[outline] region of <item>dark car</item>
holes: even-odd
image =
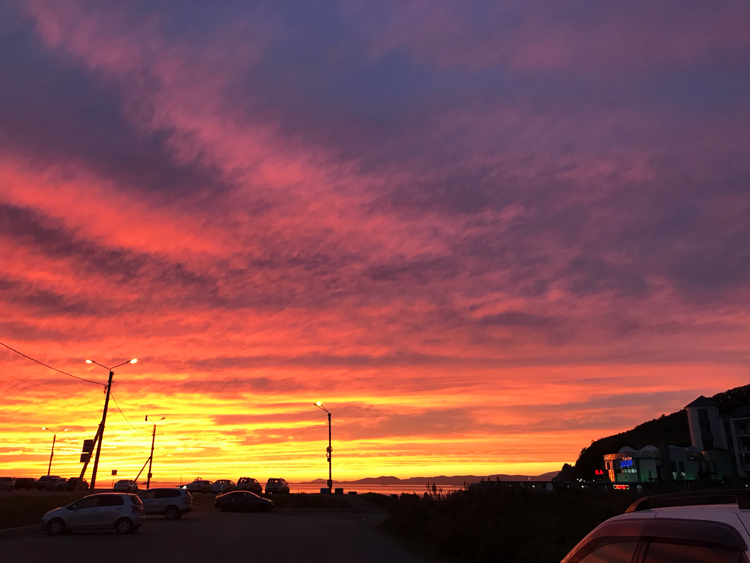
[[[52,475],[41,476],[37,483],[38,488],[42,490],[53,491],[65,491],[67,487],[67,479],[59,476]]]
[[[263,488],[261,484],[256,479],[247,477],[241,477],[238,481],[236,486],[237,490],[246,490],[255,493],[259,495],[263,492]]]
[[[66,490],[70,491],[79,490],[86,490],[90,487],[86,479],[81,479],[74,477],[68,479],[66,486]],[[77,484],[80,480],[80,485]]]
[[[215,508],[226,511],[270,511],[273,507],[273,501],[260,497],[254,493],[247,491],[235,491],[215,497]]]
[[[37,479],[33,478],[17,478],[13,487],[17,490],[22,489],[37,489],[38,487],[37,483]]]

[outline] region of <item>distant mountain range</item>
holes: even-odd
[[[559,473],[555,471],[535,476],[519,475],[497,474],[486,476],[464,475],[452,476],[414,477],[403,479],[393,476],[385,476],[366,478],[349,481],[336,481],[336,483],[355,485],[426,485],[427,483],[441,485],[459,485],[477,482],[483,479],[487,480],[489,477],[493,480],[499,479],[503,481],[549,481]],[[309,482],[312,484],[326,484],[326,479],[316,479]]]

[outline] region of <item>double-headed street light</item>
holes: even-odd
[[[152,475],[152,464],[153,460],[155,439],[156,429],[156,422],[159,422],[165,419],[167,417],[163,417],[155,422],[152,420],[153,427],[152,440],[151,453],[149,459],[149,467],[147,477],[147,489],[151,488],[150,487],[150,482]],[[147,414],[145,417],[145,421],[149,421]]]
[[[47,427],[43,426],[42,429],[46,430],[52,433],[53,433],[53,439],[51,453],[48,467],[48,471],[47,475],[49,476],[50,475],[51,467],[52,460],[54,455],[54,451],[56,439],[56,432]],[[68,430],[66,427],[62,432],[64,432]]]
[[[95,361],[90,359],[85,359],[86,363],[95,364],[109,371],[109,377],[106,389],[106,395],[102,418],[97,435],[97,447],[92,475],[91,486],[91,490],[95,490],[96,478],[104,430],[105,426],[112,381],[114,373],[113,370],[127,364],[133,364],[137,362],[137,359],[133,359],[118,365],[112,367],[108,367]]]
[[[320,409],[327,413],[329,434],[329,444],[326,450],[327,454],[327,459],[329,466],[329,478],[327,482],[328,488],[330,493],[333,493],[332,484],[333,486],[332,475],[332,468],[331,464],[332,456],[331,433],[331,413],[323,406],[321,402],[317,402],[313,404]]]

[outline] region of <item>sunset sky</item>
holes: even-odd
[[[133,478],[148,456],[152,427],[143,417],[167,417],[159,424],[154,472],[156,480],[279,476],[295,481],[326,477],[327,421],[313,403],[321,400],[333,414],[334,480],[383,475],[537,474],[558,469],[592,441],[681,408],[694,398],[749,383],[750,271],[750,7],[746,1],[562,2],[65,2],[0,2],[0,341],[60,370],[105,384],[108,372],[83,359],[114,365],[135,357],[139,362],[116,370],[99,471]],[[61,430],[52,474],[76,475],[82,440],[93,437],[103,409],[103,387],[66,377],[0,347],[0,475],[45,475],[52,437],[41,426]]]

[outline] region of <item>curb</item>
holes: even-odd
[[[40,527],[39,524],[27,526],[4,529],[0,529],[0,540],[13,539],[20,537],[34,534],[40,532]]]

